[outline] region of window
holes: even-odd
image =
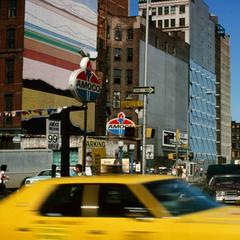
[[[101,217],[150,217],[151,215],[149,212],[142,204],[137,198],[126,186],[119,184],[102,184],[101,186],[100,184],[99,201],[99,207],[98,216]]]
[[[155,16],[156,14],[156,8],[152,8],[152,16]]]
[[[117,41],[121,41],[122,39],[122,30],[120,28],[116,28],[118,29],[115,29],[115,34],[114,39]]]
[[[7,59],[6,62],[6,78],[5,82],[8,83],[13,83],[14,73],[14,60],[12,59]]]
[[[8,3],[8,16],[11,17],[16,17],[17,13],[17,0],[9,0]]]
[[[120,91],[114,91],[113,96],[113,108],[120,108],[120,98],[121,100],[120,95]]]
[[[120,48],[115,48],[114,51],[114,60],[117,61],[121,61],[122,49]]]
[[[167,7],[164,7],[164,14],[167,15],[169,14],[169,6],[165,6]]]
[[[107,29],[107,39],[110,39],[110,26],[108,24]]]
[[[15,29],[13,28],[11,28],[7,30],[7,48],[12,49],[10,48],[15,48]]]
[[[171,14],[175,14],[176,12],[176,7],[175,6],[171,6]]]
[[[206,210],[215,208],[221,206],[217,202],[213,201],[208,195],[206,195],[197,188],[193,187],[189,187],[186,183],[180,180],[167,180],[163,181],[155,181],[148,183],[144,184],[145,186],[163,206],[174,216],[179,216],[185,214],[194,213]]]
[[[185,5],[180,5],[179,8],[179,12],[180,14],[184,14],[185,12]]]
[[[162,7],[158,7],[158,15],[162,15],[163,13],[163,8]]]
[[[162,20],[158,20],[158,28],[160,28],[161,30],[162,26]]]
[[[175,19],[171,19],[171,27],[175,27],[176,23],[175,24]]]
[[[127,40],[132,40],[133,38],[133,29],[128,29],[127,32]]]
[[[114,84],[120,84],[121,80],[121,69],[114,69]]]
[[[167,28],[169,27],[169,19],[165,19],[164,22],[164,27]]]
[[[179,26],[185,26],[185,18],[180,18],[179,21]]]
[[[12,111],[13,105],[13,94],[6,94],[4,97],[5,107],[5,111],[10,112]],[[6,115],[5,122],[7,124],[12,124],[12,118],[11,114],[7,116]]]
[[[133,48],[127,48],[127,61],[133,61]]]
[[[155,46],[156,48],[160,48],[160,41],[159,37],[155,37]]]
[[[65,185],[60,185],[54,190],[43,204],[40,209],[40,215],[60,217],[61,216],[81,216],[82,192],[83,194],[83,185],[77,184],[63,184]]]
[[[142,12],[142,16],[146,16],[146,9],[143,9]]]
[[[127,84],[130,85],[133,83],[133,70],[132,69],[128,69],[126,70]]]

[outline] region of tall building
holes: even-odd
[[[178,38],[172,37],[151,25],[149,29],[149,33],[148,76],[148,84],[155,87],[155,93],[148,96],[147,120],[147,127],[155,130],[155,136],[148,140],[148,145],[152,146],[154,150],[154,158],[158,157],[167,159],[168,153],[174,152],[174,145],[169,142],[168,144],[162,144],[164,140],[164,131],[169,131],[174,133],[178,127],[183,135],[187,133],[188,77],[189,45]],[[107,50],[108,48],[107,63],[108,69],[106,82],[107,100],[107,105],[111,111],[108,119],[115,118],[120,111],[124,112],[127,118],[131,119],[140,127],[136,134],[140,141],[143,133],[141,133],[142,119],[139,114],[143,105],[142,96],[137,94],[133,94],[134,87],[143,86],[144,78],[144,72],[145,32],[146,26],[145,19],[140,17],[127,17],[108,14],[107,21]],[[132,105],[126,106],[130,101]],[[179,150],[184,152],[184,149]]]
[[[215,16],[211,16],[215,23],[215,32],[216,54],[216,100],[217,106],[216,110],[217,134],[217,143],[216,141],[217,149],[217,161],[219,164],[226,163],[230,163],[231,159],[231,90],[230,67],[230,35],[226,34],[225,30],[218,22],[218,18]]]
[[[206,167],[210,164],[216,163],[216,101],[215,97],[216,93],[215,56],[215,25],[209,15],[208,6],[201,0],[183,0],[170,1],[152,0],[150,6],[151,21],[159,28],[171,35],[180,37],[190,44],[190,60],[189,64],[190,68],[189,75],[189,107],[188,122],[189,120],[188,133],[189,143],[188,147],[194,161]],[[140,15],[146,15],[146,1],[140,0],[139,9]]]
[[[231,127],[232,131],[231,129],[232,145],[232,161],[238,161],[234,163],[239,164],[240,164],[240,123],[238,123],[234,121],[232,121]]]
[[[22,77],[23,55],[23,45],[24,26],[25,4],[25,0],[13,1],[4,0],[0,2],[0,40],[0,104],[0,148],[18,148],[18,145],[13,143],[12,138],[16,135],[21,133],[21,115],[17,114],[13,117],[12,110],[21,109],[22,99]]]
[[[52,114],[57,114],[65,107],[75,105],[81,105],[81,103],[75,99],[69,90],[69,78],[72,71],[78,69],[81,58],[79,51],[80,49],[86,52],[97,50],[98,12],[98,1],[61,1],[49,0],[43,1],[31,0],[3,0],[0,7],[1,29],[0,53],[1,57],[0,63],[1,67],[0,84],[1,84],[0,121],[1,140],[0,143],[1,148],[9,148],[18,147],[11,141],[16,134],[33,135],[46,135],[46,119]],[[71,134],[82,134],[84,128],[83,111],[71,113]],[[91,134],[95,133],[95,103],[88,103],[88,113],[87,132]],[[96,63],[93,63],[93,69],[96,70]],[[104,127],[105,119],[102,124]],[[99,72],[100,76],[104,75]]]

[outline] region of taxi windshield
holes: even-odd
[[[214,208],[221,206],[219,203],[217,203],[199,189],[188,184],[181,180],[175,179],[171,180],[159,181],[149,182],[144,185],[154,196],[173,216],[180,216],[180,215],[193,213]]]

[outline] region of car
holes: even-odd
[[[29,177],[25,179],[25,186],[28,186],[39,181],[49,179],[52,177],[52,169],[47,169],[40,171],[37,175],[33,177]],[[70,166],[69,171],[70,176],[73,176],[75,172],[74,170],[75,168]],[[60,169],[56,169],[56,176],[57,178],[61,177],[61,173]]]
[[[25,179],[25,185],[28,186],[31,184],[35,183],[39,181],[48,179],[52,177],[52,169],[47,169],[43,170],[38,173],[33,177],[29,177]],[[56,172],[56,177],[60,177],[61,173],[60,175],[60,170],[57,169]]]
[[[131,175],[117,174],[110,176],[84,176],[56,178],[38,182],[28,187],[24,187],[3,200],[0,201],[0,218],[5,220],[0,221],[1,239],[70,239],[74,240],[81,239],[92,239],[96,240],[107,239],[142,239],[146,240],[153,239],[169,240],[174,239],[182,240],[191,239],[199,240],[206,239],[217,240],[226,238],[230,240],[240,239],[240,209],[219,204],[181,179],[165,175]]]
[[[214,196],[216,200],[216,201],[224,203],[230,203],[239,204],[240,202],[240,174],[220,174],[218,175],[214,175],[210,180],[208,185],[210,194]]]

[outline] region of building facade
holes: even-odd
[[[53,114],[59,114],[59,119],[63,108],[74,105],[78,106],[82,104],[74,98],[69,89],[69,78],[72,71],[78,69],[81,58],[78,50],[82,50],[86,53],[97,50],[98,28],[98,1],[87,2],[80,0],[78,1],[58,2],[50,0],[46,1],[12,0],[1,1],[0,13],[1,23],[1,44],[0,42],[1,70],[0,81],[1,87],[0,110],[1,148],[18,148],[19,144],[12,143],[13,137],[18,134],[27,135],[46,135],[46,119]],[[72,112],[70,116],[71,122],[71,134],[82,134],[84,127],[84,112]],[[95,103],[88,103],[88,114],[87,131],[90,135],[95,133]],[[93,69],[95,72],[97,62],[93,62]],[[100,125],[104,126],[105,122],[104,120]],[[103,74],[99,71],[100,78]],[[98,132],[104,132],[104,130]]]
[[[154,129],[155,133],[153,138],[148,140],[147,144],[153,146],[154,150],[154,157],[167,158],[168,154],[174,151],[174,144],[167,146],[163,144],[163,130],[175,132],[178,127],[182,133],[187,133],[188,77],[189,45],[182,40],[172,37],[151,25],[149,35],[148,76],[149,86],[155,86],[155,93],[148,97],[147,124],[148,128]],[[140,17],[129,17],[115,16],[108,14],[108,40],[107,44],[108,54],[108,72],[106,84],[107,96],[107,104],[110,108],[111,112],[108,119],[115,118],[120,111],[124,112],[126,117],[134,121],[138,127],[135,134],[140,142],[142,135],[142,119],[139,113],[144,105],[139,106],[135,103],[143,103],[142,95],[133,94],[134,87],[143,86],[144,78],[145,19]],[[125,103],[130,101],[132,105],[127,107]]]
[[[240,123],[234,122],[236,121],[232,121],[231,127],[232,131],[231,129],[232,146],[232,163],[234,163],[239,164],[240,162]]]
[[[216,111],[217,133],[217,143],[216,141],[217,149],[217,161],[219,164],[226,163],[231,163],[231,88],[230,65],[230,36],[226,33],[224,28],[219,24],[218,25],[218,20],[216,16],[211,16],[215,23],[216,56],[216,102],[217,106]]]
[[[178,36],[180,37],[190,44],[189,79],[189,101],[188,120],[189,124],[188,129],[189,140],[188,149],[192,156],[194,161],[202,165],[212,164],[216,162],[216,103],[215,95],[216,93],[215,56],[215,26],[209,15],[208,6],[201,0],[192,0],[160,1],[155,0],[151,1],[150,8],[151,20],[155,25],[155,26],[172,35]],[[142,16],[146,13],[146,1],[139,1],[139,11]]]
[[[21,133],[21,115],[15,113],[13,117],[12,111],[16,109],[21,109],[22,99],[22,77],[23,55],[23,45],[25,4],[25,0],[13,1],[9,1],[5,0],[1,1],[0,10],[0,49],[0,123],[0,148],[19,148],[18,144],[14,144],[12,140],[15,135]]]

